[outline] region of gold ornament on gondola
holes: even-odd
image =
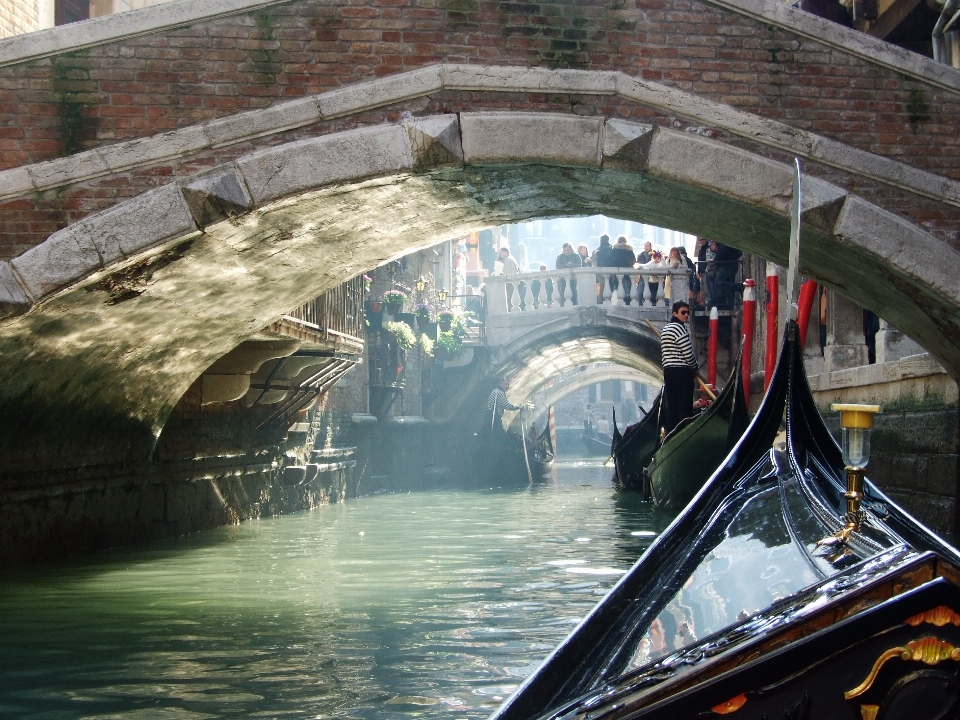
[[[922,662],[927,665],[933,666],[945,661],[960,661],[960,649],[947,642],[934,637],[928,636],[885,651],[876,661],[871,671],[865,680],[858,686],[844,693],[845,699],[849,700],[867,692],[872,686],[884,664],[891,660],[899,657],[903,661]]]

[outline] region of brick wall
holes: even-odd
[[[520,3],[485,0],[316,0],[295,2],[0,69],[0,170],[140,137],[441,61],[617,70],[672,86],[940,174],[960,180],[960,134],[954,132],[960,97],[804,37],[710,5],[690,0],[638,0],[627,7],[604,0],[560,0]],[[0,204],[0,258],[16,256],[67,223],[147,189],[232,158],[253,148],[243,145]],[[687,123],[614,98],[536,94],[494,95],[449,92],[410,104],[256,141],[264,145],[397,117],[402,110],[416,113],[499,107],[621,116],[684,127]],[[958,214],[954,209],[814,165],[808,171],[849,188],[889,208],[900,211],[959,247]],[[708,128],[692,128],[740,145],[751,144]]]
[[[39,29],[39,9],[37,0],[4,0],[0,5],[0,38],[9,37],[34,31]]]

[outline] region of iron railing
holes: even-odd
[[[284,314],[278,322],[274,324],[279,332],[297,337],[304,341],[325,345],[336,345],[345,350],[362,351],[364,339],[364,320],[363,309],[364,281],[362,276],[357,276],[332,289],[320,296]]]

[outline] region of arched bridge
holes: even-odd
[[[576,0],[518,6],[481,0],[427,8],[411,1],[384,6],[317,0],[273,3],[226,0],[208,4],[178,3],[0,41],[3,137],[0,374],[3,473],[42,461],[55,468],[147,458],[170,410],[205,369],[287,311],[363,270],[438,240],[489,225],[539,217],[600,213],[711,237],[778,262],[786,262],[792,157],[806,161],[802,270],[904,329],[960,376],[959,168],[955,164],[960,73],[769,0],[695,2],[681,12],[642,0],[622,6]],[[132,280],[139,292],[115,303],[103,287]],[[23,449],[43,447],[42,459]]]

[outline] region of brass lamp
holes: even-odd
[[[416,290],[418,294],[422,294],[426,288],[427,282],[422,276],[416,280],[415,284]]]
[[[444,288],[439,288],[441,289],[437,290],[438,304],[443,307],[447,296],[447,292]]]
[[[834,536],[840,543],[846,541],[853,532],[859,531],[863,516],[861,505],[863,497],[864,471],[870,456],[870,438],[875,414],[881,412],[881,407],[877,405],[843,404],[832,404],[831,409],[840,413],[842,455],[845,466],[847,489],[844,495],[847,509],[844,528]]]

